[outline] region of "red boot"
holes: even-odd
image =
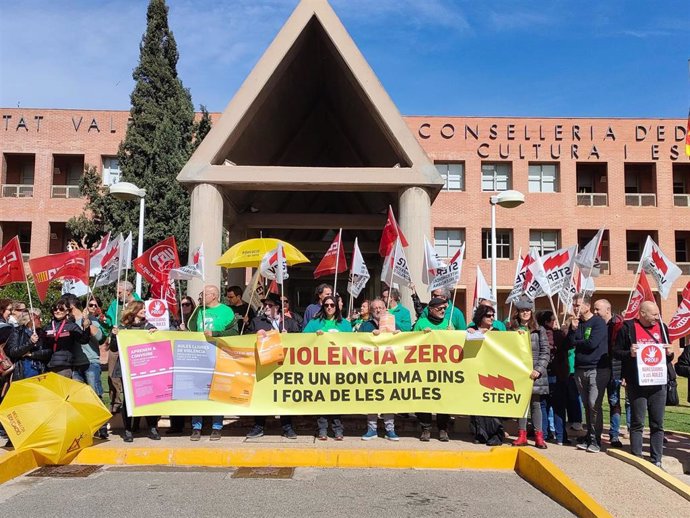
[[[528,445],[527,436],[527,431],[525,430],[518,430],[518,436],[516,440],[512,442],[513,447],[514,446],[526,446]]]
[[[539,449],[547,449],[547,446],[544,439],[544,433],[542,432],[537,431],[536,433],[535,431],[535,447]]]

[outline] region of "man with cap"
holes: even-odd
[[[452,329],[457,330],[465,330],[467,325],[464,313],[457,306],[446,310],[444,319],[445,329],[451,329],[448,322],[452,320]],[[447,301],[450,301],[451,293],[449,289],[445,288],[439,288],[431,291],[431,298],[441,298]],[[428,306],[423,308],[421,303],[415,305],[415,309],[418,313],[420,318],[428,316]]]
[[[415,324],[413,331],[422,331],[426,333],[436,330],[443,330],[454,329],[453,324],[446,318],[446,314],[448,306],[448,299],[440,297],[433,297],[430,301],[426,309],[426,315],[422,314]],[[417,417],[422,427],[421,441],[428,442],[431,437],[432,418],[431,413],[417,413]],[[447,429],[450,418],[449,414],[439,414],[437,416],[437,426],[439,433],[439,441],[444,442],[450,441]]]
[[[253,318],[249,324],[248,329],[248,333],[255,333],[259,336],[265,335],[268,332],[274,330],[286,333],[301,333],[300,327],[294,319],[283,315],[280,296],[274,293],[268,293],[267,297],[262,300],[263,306],[263,310],[261,314]],[[256,416],[254,419],[254,425],[251,430],[247,433],[246,437],[252,439],[262,437],[264,433],[266,418],[265,416]],[[297,435],[293,427],[291,416],[280,416],[283,437],[290,439],[296,439]]]

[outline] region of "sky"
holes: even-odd
[[[333,7],[402,115],[558,117],[651,117],[684,119],[690,106],[690,11],[687,0],[630,1],[616,0],[330,0]],[[0,2],[0,107],[87,109],[128,109],[141,38],[145,29],[147,0],[24,0]],[[190,92],[196,108],[203,103],[211,112],[223,110],[297,4],[297,0],[168,0],[170,25],[179,49],[178,74]]]

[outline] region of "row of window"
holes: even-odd
[[[559,165],[554,163],[533,163],[528,165],[528,184],[529,192],[542,193],[554,193],[560,191],[559,180]],[[629,194],[655,192],[655,164],[626,164],[624,183],[624,193]],[[486,162],[481,164],[481,191],[492,192],[508,190],[512,188],[512,163],[492,163]],[[606,193],[607,173],[605,164],[578,164],[577,175],[577,193]],[[465,191],[465,164],[461,162],[436,162],[436,167],[445,182],[443,190],[454,191]],[[681,163],[678,168],[674,167],[673,184],[674,194],[688,194],[690,190],[690,166]]]

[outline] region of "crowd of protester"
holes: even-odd
[[[225,304],[217,287],[207,285],[196,301],[190,296],[181,297],[179,320],[171,322],[171,329],[203,332],[210,337],[265,333],[272,330],[290,333],[362,332],[369,333],[444,330],[467,330],[473,333],[516,331],[529,334],[534,367],[528,376],[534,381],[528,418],[518,419],[518,436],[511,444],[525,447],[532,436],[536,448],[547,449],[547,443],[570,445],[569,431],[581,436],[576,448],[592,453],[601,451],[604,428],[603,399],[607,395],[610,409],[609,447],[620,448],[628,430],[633,455],[642,456],[642,434],[647,413],[649,417],[651,462],[661,466],[667,385],[641,386],[637,377],[636,358],[640,343],[666,343],[667,328],[659,319],[659,308],[652,302],[643,302],[638,319],[624,321],[604,298],[592,301],[586,293],[574,296],[571,314],[565,315],[562,326],[552,311],[535,312],[534,302],[524,297],[512,305],[512,313],[505,322],[498,320],[493,302],[480,299],[468,326],[463,312],[452,304],[449,289],[434,290],[425,305],[413,290],[414,318],[401,303],[398,289],[384,287],[379,297],[365,301],[348,316],[343,313],[343,300],[328,283],[317,286],[314,299],[302,317],[293,309],[289,297],[268,293],[258,314],[243,300],[240,286],[226,288]],[[125,441],[132,442],[140,421],[127,416],[117,338],[121,329],[147,329],[152,333],[156,329],[146,321],[143,303],[129,282],[119,282],[116,299],[105,309],[99,297],[92,296],[85,301],[68,293],[54,303],[45,317],[38,308],[29,310],[23,301],[0,300],[0,343],[15,368],[3,381],[3,396],[10,382],[50,372],[89,384],[100,398],[103,394],[101,371],[106,369],[111,413],[122,415]],[[475,442],[495,446],[507,440],[502,418],[488,416],[470,416],[470,426]],[[369,414],[363,440],[378,438],[378,418],[383,419],[383,437],[396,442],[395,414]],[[341,415],[316,416],[316,438],[327,441],[329,424],[334,440],[343,440],[345,431]],[[669,377],[690,375],[690,348],[686,348],[674,368],[672,348],[666,346]],[[450,441],[449,427],[452,417],[446,414],[435,415],[439,441]],[[421,429],[420,441],[429,441],[432,436],[432,414],[416,413]],[[263,437],[267,417],[257,415],[247,438]],[[279,418],[283,436],[292,439],[298,437],[290,416]],[[183,434],[186,418],[172,415],[167,435]],[[202,433],[202,416],[191,417],[191,441],[199,441]],[[148,438],[159,441],[158,416],[147,416]],[[223,416],[213,416],[210,440],[218,440],[222,437]],[[109,437],[106,425],[97,432],[100,439]],[[622,408],[626,408],[626,427],[621,425]]]

